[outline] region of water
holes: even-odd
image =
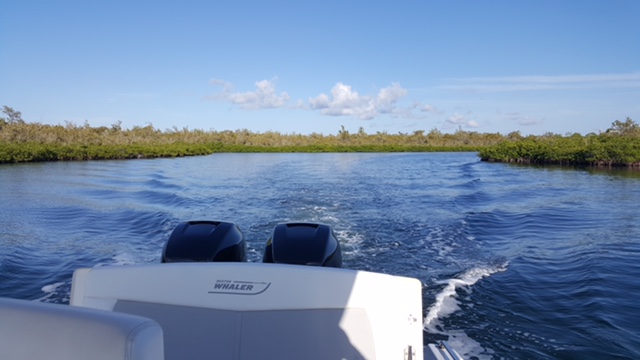
[[[159,262],[162,247],[174,227],[182,221],[204,219],[235,221],[248,239],[249,261],[260,261],[264,244],[275,224],[287,221],[314,221],[332,224],[341,240],[345,267],[415,277],[423,281],[425,340],[448,339],[465,357],[484,359],[628,359],[640,357],[640,216],[637,211],[640,198],[640,174],[632,172],[528,167],[480,162],[473,153],[405,153],[401,154],[220,154],[192,158],[0,165],[0,296],[67,303],[74,268]]]

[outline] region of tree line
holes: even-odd
[[[135,126],[129,129],[123,128],[120,121],[108,126],[93,127],[87,122],[81,125],[70,122],[60,126],[23,121],[21,113],[5,105],[3,111],[6,116],[0,119],[0,163],[35,161],[114,159],[200,155],[218,152],[365,152],[476,151],[483,146],[497,143],[503,139],[499,134],[485,134],[461,131],[451,134],[443,133],[436,129],[427,132],[419,130],[409,134],[380,132],[369,134],[361,127],[357,133],[351,133],[343,127],[335,134],[326,135],[317,133],[306,135],[293,133],[288,134],[272,131],[260,133],[245,129],[224,131],[178,128],[160,130],[149,124],[145,126]]]
[[[151,124],[125,129],[120,121],[108,126],[93,127],[86,120],[83,125],[67,122],[63,125],[52,125],[23,121],[21,112],[4,105],[0,119],[0,163],[39,161],[114,159],[188,156],[209,154],[219,152],[413,152],[436,151],[477,151],[481,159],[487,161],[504,161],[541,164],[545,163],[606,165],[610,166],[636,164],[640,161],[640,129],[633,120],[615,121],[610,129],[600,134],[562,136],[550,133],[540,136],[521,136],[519,132],[512,132],[507,135],[458,130],[453,133],[444,133],[435,128],[429,131],[417,130],[410,133],[397,133],[377,132],[369,135],[361,126],[357,133],[351,133],[342,126],[337,133],[327,135],[316,133],[306,135],[293,133],[287,134],[271,131],[259,133],[245,129],[220,131],[182,128],[158,129]]]
[[[563,136],[552,134],[546,134],[542,136],[530,136],[508,141],[504,141],[492,146],[485,147],[479,150],[479,157],[485,161],[513,162],[531,164],[578,165],[616,167],[623,166],[640,168],[640,126],[631,119],[627,117],[625,121],[615,120],[609,129],[599,134],[592,133],[585,136],[578,134]]]

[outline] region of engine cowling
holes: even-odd
[[[243,234],[236,224],[230,222],[212,221],[187,221],[179,224],[174,230],[165,245],[162,254],[162,263],[181,262],[242,262],[246,261],[246,242]]]
[[[284,223],[276,225],[270,237],[267,241],[263,258],[263,263],[277,263],[332,267],[342,267],[342,257],[340,245],[335,236],[333,229],[328,225],[316,223]]]

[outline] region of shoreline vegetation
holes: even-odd
[[[334,136],[315,133],[307,135],[273,132],[255,133],[248,130],[223,131],[177,128],[162,130],[154,128],[151,124],[143,127],[135,126],[131,129],[122,129],[120,121],[108,127],[91,127],[87,121],[82,126],[68,122],[64,125],[52,125],[24,122],[20,112],[4,105],[2,112],[7,116],[0,118],[0,163],[150,158],[191,156],[227,152],[437,152],[468,151],[477,152],[482,161],[534,164],[583,165],[612,167],[622,166],[640,168],[640,126],[627,117],[626,121],[615,121],[605,133],[585,135],[575,134],[563,136],[549,133],[541,136],[521,136],[518,131],[507,134],[469,132],[460,129],[452,134],[444,133],[435,128],[430,131],[418,130],[411,133],[390,134],[386,132],[367,134],[362,126],[357,133],[351,133],[343,127]]]
[[[614,121],[609,129],[599,134],[591,133],[584,136],[577,133],[565,136],[550,133],[540,136],[529,136],[502,142],[492,146],[484,147],[479,150],[478,155],[482,161],[546,165],[590,166],[597,167],[624,167],[640,169],[640,126],[628,117],[624,122],[618,120]]]

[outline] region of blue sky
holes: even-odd
[[[367,1],[104,1],[26,0],[0,2],[0,104],[19,110],[26,121],[54,124],[89,122],[92,126],[109,126],[121,120],[123,127],[152,125],[163,130],[173,128],[267,131],[334,134],[342,127],[355,133],[361,126],[366,132],[411,133],[416,130],[467,131],[533,134],[578,132],[583,134],[606,130],[614,120],[630,117],[640,123],[640,0],[607,0]]]

